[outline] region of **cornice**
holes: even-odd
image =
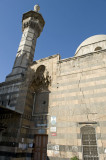
[[[75,60],[81,58],[83,58],[94,55],[95,54],[100,54],[102,52],[106,51],[106,49],[98,51],[96,51],[83,55],[78,56],[74,57],[76,56],[68,58],[60,60],[58,63],[61,63],[66,62],[71,60]]]

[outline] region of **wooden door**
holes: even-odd
[[[47,158],[47,148],[48,136],[46,135],[35,135],[35,140],[34,153],[34,160],[46,160]]]

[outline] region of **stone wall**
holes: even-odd
[[[29,144],[34,144],[34,138],[36,134],[48,135],[49,129],[48,123],[49,119],[49,115],[50,103],[49,103],[51,91],[53,80],[56,80],[57,74],[57,62],[58,62],[60,58],[59,55],[53,55],[55,56],[48,57],[37,61],[33,63],[26,74],[26,79],[23,84],[21,88],[22,92],[20,90],[20,97],[18,103],[21,105],[19,106],[24,106],[24,110],[21,122],[20,138],[23,139],[24,139],[24,143],[28,145]],[[33,152],[33,147],[29,148],[28,148],[25,150],[27,154],[26,157],[30,160]],[[42,76],[41,77],[39,72],[37,75],[37,71],[40,66],[45,66],[45,71]],[[40,93],[40,97],[38,98],[37,107],[34,103],[34,97],[36,92]],[[22,149],[19,149],[20,152],[23,152]],[[22,99],[25,99],[25,101],[22,101]],[[45,100],[46,104],[43,103]]]
[[[56,127],[56,132],[54,137],[52,133],[49,129],[48,157],[49,155],[50,160],[55,159],[69,159],[75,155],[82,159],[82,146],[80,129],[82,126],[89,125],[93,126],[95,128],[97,137],[98,151],[100,160],[103,160],[106,155],[104,154],[104,150],[106,147],[106,130],[105,126],[106,122],[106,117],[105,113],[106,109],[106,104],[105,100],[106,94],[106,51],[101,52],[88,54],[83,56],[70,58],[68,59],[60,60],[58,64],[57,73],[57,79],[53,81],[51,90],[50,99],[50,110],[49,127]],[[54,125],[51,124],[51,119],[52,115],[56,117],[56,124]]]
[[[30,66],[25,74],[25,78],[21,81],[7,82],[1,84],[1,96],[1,105],[3,100],[4,100],[6,108],[10,108],[7,105],[9,101],[7,96],[15,97],[15,93],[17,95],[15,99],[17,103],[14,103],[15,111],[20,112],[22,115],[17,119],[19,122],[18,135],[17,144],[14,151],[15,155],[12,155],[12,160],[17,158],[23,160],[27,157],[28,160],[31,160],[33,153],[33,145],[31,148],[29,144],[34,144],[34,136],[37,134],[44,134],[48,135],[48,144],[47,155],[50,160],[66,160],[70,160],[71,157],[77,156],[82,160],[82,152],[81,129],[84,126],[91,126],[95,128],[98,150],[100,160],[104,159],[105,155],[104,151],[106,147],[106,127],[106,118],[105,114],[106,108],[105,104],[106,90],[106,51],[98,51],[98,52],[76,57],[60,60],[59,55],[56,55],[36,61]],[[34,101],[35,93],[39,93],[38,101],[35,105]],[[38,69],[41,66],[45,66],[45,70],[43,71]],[[54,116],[56,119],[54,125],[51,120]],[[7,142],[2,142],[3,146],[5,143],[7,148]],[[11,123],[13,119],[11,119],[10,122]],[[2,136],[6,136],[3,133]],[[8,129],[7,133],[10,131]],[[11,102],[10,104],[12,104],[12,99]]]
[[[16,112],[22,113],[23,111],[22,107],[21,106],[21,110],[19,106],[17,106],[17,102],[19,97],[21,87],[23,80],[24,79],[22,79],[18,80],[12,81],[0,83],[0,105],[5,106],[5,107],[10,109],[13,110],[18,111]]]
[[[21,115],[15,112],[4,108],[0,106],[0,160],[6,160],[6,159],[10,160],[12,158],[10,157],[15,157],[16,155],[15,151],[17,150],[19,144],[19,140],[21,119]],[[19,155],[17,152],[17,156]]]

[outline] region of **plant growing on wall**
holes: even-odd
[[[79,158],[75,156],[76,157],[72,157],[71,160],[79,160]]]

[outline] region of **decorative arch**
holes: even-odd
[[[49,100],[49,96],[50,90],[49,92],[49,87],[51,83],[51,75],[50,77],[49,73],[44,65],[40,65],[36,70],[36,72],[34,72],[34,74],[30,83],[29,87],[31,91],[33,94],[33,113],[32,113],[33,115],[38,114],[44,114],[42,113],[47,114],[48,112]]]
[[[30,83],[30,86],[33,86],[34,90],[42,90],[46,89],[46,91],[51,84],[51,75],[50,77],[49,73],[44,65],[40,65],[36,70],[36,71]]]
[[[83,155],[83,160],[89,160],[87,159],[92,160],[99,160],[98,154],[97,143],[95,129],[94,127],[90,125],[85,125],[87,126],[83,126],[81,129],[81,137],[82,141]]]
[[[41,65],[37,68],[36,73],[42,73],[43,74],[46,68],[44,65]]]

